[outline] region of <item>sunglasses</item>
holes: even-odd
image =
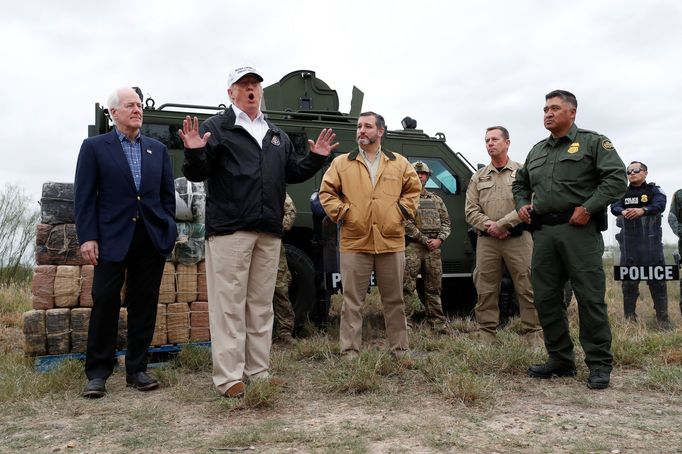
[[[643,171],[643,169],[639,168],[635,168],[633,169],[629,169],[626,171],[627,175],[634,174],[632,173],[637,174]]]

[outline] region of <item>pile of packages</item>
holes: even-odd
[[[23,329],[25,337],[25,354],[32,356],[60,354],[85,351],[92,300],[93,266],[86,264],[81,254],[74,222],[73,183],[46,182],[43,186],[41,201],[41,223],[36,226],[36,265],[32,288],[32,310],[23,313]],[[152,345],[157,346],[190,342],[206,341],[210,339],[204,255],[204,218],[205,196],[202,183],[192,183],[183,178],[175,180],[176,194],[176,214],[178,234],[175,247],[165,266],[159,296],[156,324]],[[118,349],[125,349],[127,334],[127,311],[125,307],[125,283],[121,293],[122,306],[119,316]]]

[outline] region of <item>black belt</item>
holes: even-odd
[[[568,223],[573,214],[574,208],[569,210],[560,212],[554,212],[543,214],[537,214],[533,213],[533,223],[537,222],[538,225],[546,225],[551,226]]]

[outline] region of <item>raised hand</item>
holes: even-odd
[[[336,135],[331,128],[324,128],[320,133],[316,141],[314,143],[310,138],[308,141],[309,147],[311,152],[324,156],[328,156],[333,150],[339,146],[339,142],[333,143]]]
[[[183,125],[182,129],[178,131],[184,145],[184,147],[188,149],[201,148],[205,147],[212,133],[207,132],[201,137],[199,133],[199,125],[198,118],[195,116],[192,120],[189,115],[183,120]]]

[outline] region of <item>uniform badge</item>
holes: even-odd
[[[579,151],[580,145],[578,142],[573,142],[569,147],[567,151],[569,154],[573,154],[578,152]]]
[[[280,136],[274,135],[273,136],[271,140],[271,143],[275,146],[279,146],[281,143],[279,137]]]
[[[516,170],[513,170],[511,173],[510,177],[513,179],[515,179],[516,175]]]
[[[648,198],[647,194],[643,194],[641,197],[641,202],[644,203],[648,202],[649,199]]]
[[[601,144],[603,149],[604,149],[608,151],[615,149],[612,143],[609,139],[604,139]]]

